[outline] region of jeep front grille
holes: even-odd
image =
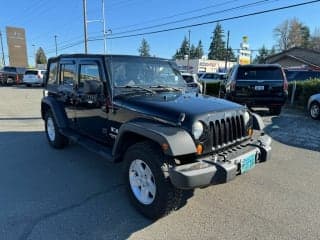
[[[244,124],[243,116],[241,115],[231,117],[210,122],[210,132],[212,143],[212,149],[214,150],[218,150],[230,145],[232,145],[245,139],[246,135],[246,132]]]

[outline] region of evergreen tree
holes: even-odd
[[[217,60],[225,60],[225,51],[226,51],[225,47],[225,43],[223,39],[224,37],[224,32],[220,23],[217,23],[217,24],[214,30],[211,44],[210,45],[208,56],[208,59]]]
[[[258,51],[258,53],[256,57],[254,58],[253,62],[256,63],[265,63],[266,58],[277,53],[276,52],[274,45],[271,50],[269,50],[263,45]]]
[[[237,60],[236,56],[235,55],[233,50],[231,50],[233,49],[229,47],[227,51],[228,55],[228,61],[231,61],[236,62]]]
[[[36,64],[46,64],[47,62],[47,58],[45,54],[43,49],[41,47],[37,50],[36,55]]]
[[[186,36],[185,36],[182,42],[180,49],[177,50],[176,53],[173,57],[175,59],[184,59],[185,55],[189,55],[189,41],[188,41]]]
[[[197,58],[196,51],[196,46],[195,48],[194,44],[192,44],[190,50],[190,59],[196,59]]]
[[[195,58],[200,58],[198,59],[202,58],[202,57],[204,54],[202,42],[200,39],[199,41],[195,51]]]
[[[147,41],[143,38],[141,44],[140,48],[138,49],[140,56],[146,57],[150,57],[151,56],[150,53],[150,47]]]

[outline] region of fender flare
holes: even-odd
[[[61,103],[60,103],[52,97],[48,96],[43,98],[41,104],[41,113],[42,119],[45,119],[45,114],[48,108],[50,109],[57,124],[59,129],[68,127],[68,119],[65,111],[64,108]]]
[[[129,122],[125,123],[120,127],[119,132],[113,147],[113,155],[116,159],[123,154],[122,147],[127,140],[126,138],[127,134],[134,134],[139,136],[143,138],[149,139],[159,144],[159,146],[163,146],[164,143],[166,147],[162,148],[165,155],[172,156],[178,156],[183,155],[192,154],[196,153],[196,147],[194,142],[192,138],[188,132],[181,128],[173,126],[169,126],[161,123],[145,120],[134,120]]]

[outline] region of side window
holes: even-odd
[[[54,85],[58,83],[57,78],[57,65],[58,67],[57,63],[51,63],[50,66],[48,80],[48,84],[50,85]]]
[[[214,75],[212,74],[207,74],[203,77],[206,79],[213,79],[214,77]]]
[[[100,83],[100,81],[99,66],[96,64],[82,64],[78,67],[80,67],[79,72],[80,73],[79,80],[79,88],[83,88],[84,86],[84,82],[90,81],[94,81],[98,83]]]
[[[75,82],[75,65],[73,64],[61,64],[60,67],[60,74],[61,85],[63,85],[67,87],[73,87]]]

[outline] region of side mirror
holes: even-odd
[[[100,94],[102,91],[102,82],[98,80],[86,80],[84,81],[83,90],[84,94]]]

